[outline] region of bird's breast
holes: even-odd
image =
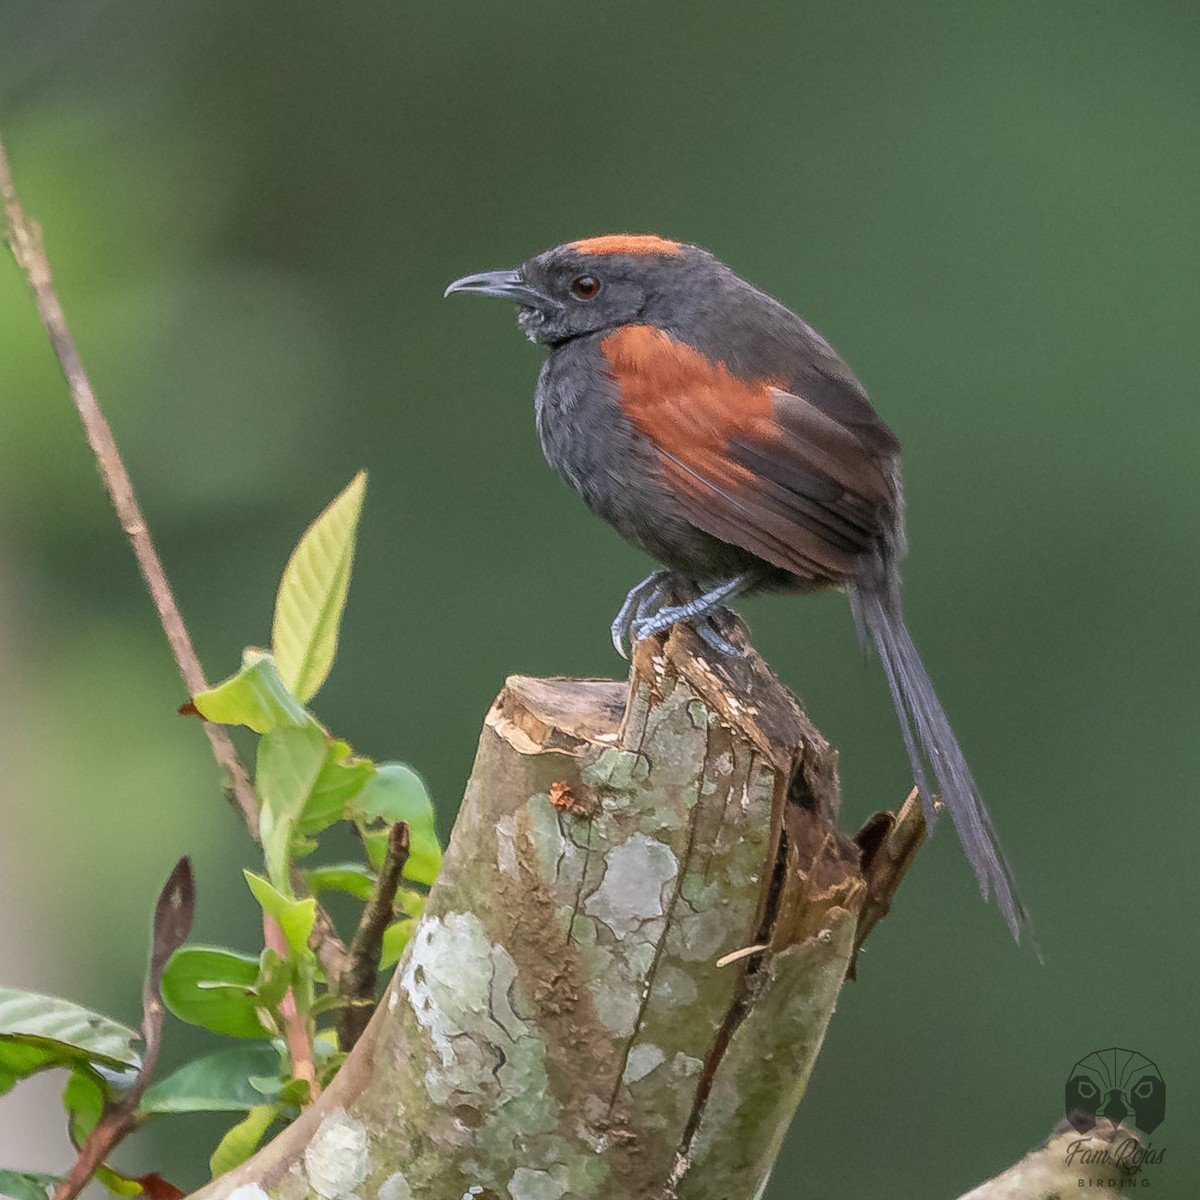
[[[629,541],[664,563],[684,573],[699,574],[696,542],[709,542],[691,526],[675,492],[665,479],[659,450],[628,414],[602,346],[604,334],[574,340],[554,349],[542,368],[535,398],[536,427],[547,462],[580,494],[591,511],[615,527]]]
[[[623,411],[618,396],[606,372],[598,337],[585,337],[555,348],[542,368],[534,401],[538,434],[547,460],[598,514],[609,519],[607,510],[616,502],[616,489],[642,486],[657,470],[653,452]]]

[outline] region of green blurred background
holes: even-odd
[[[1152,1195],[1194,1195],[1200,1070],[1195,866],[1200,369],[1200,11],[1192,0],[727,4],[367,3],[9,0],[0,11],[0,121],[27,206],[43,223],[63,298],[211,676],[233,670],[243,644],[267,639],[274,583],[300,530],[361,465],[372,474],[341,658],[316,707],[324,720],[368,755],[408,759],[427,776],[448,832],[485,711],[507,673],[621,674],[606,625],[648,563],[593,518],[541,461],[530,402],[539,359],[502,305],[439,299],[447,281],[588,233],[650,230],[703,244],[809,317],[849,359],[904,443],[911,551],[906,573],[908,619],[983,786],[1036,918],[1046,966],[1014,948],[996,911],[982,906],[949,826],[938,831],[848,988],[768,1195],[953,1196],[1013,1161],[1060,1117],[1067,1071],[1089,1050],[1126,1045],[1158,1062],[1171,1094]],[[254,856],[219,795],[200,730],[173,714],[183,693],[15,267],[3,261],[0,284],[0,981],[63,994],[134,1020],[152,897],[178,854],[193,854],[201,889],[197,936],[255,947],[254,910],[236,869]],[[862,661],[843,596],[748,602],[756,642],[841,751],[847,824],[904,798],[910,774],[878,665]],[[50,1082],[0,1100],[2,1165],[62,1168],[68,1157]],[[219,1123],[152,1129],[127,1147],[122,1162],[196,1187]],[[208,1045],[171,1026],[168,1062]]]

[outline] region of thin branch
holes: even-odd
[[[4,144],[0,137],[0,194],[4,203],[6,239],[33,292],[39,315],[61,368],[115,510],[151,596],[181,676],[191,696],[207,688],[207,682],[113,436],[83,366],[54,285],[39,226],[27,217],[17,196]],[[217,761],[228,780],[228,794],[253,835],[257,838],[258,808],[248,776],[224,727],[205,722],[205,730]]]
[[[409,828],[404,821],[392,826],[388,839],[385,859],[380,871],[375,892],[365,907],[348,952],[349,960],[337,991],[345,1003],[338,1020],[338,1036],[341,1049],[347,1052],[353,1047],[368,1024],[375,1005],[379,967],[385,931],[394,918],[395,899],[410,850]]]
[[[194,880],[189,859],[185,856],[177,864],[160,893],[155,909],[151,953],[143,988],[143,1013],[142,1030],[144,1045],[141,1064],[133,1083],[114,1101],[106,1101],[99,1119],[79,1149],[76,1161],[55,1192],[53,1200],[74,1200],[115,1148],[138,1124],[137,1108],[152,1076],[159,1054],[164,1013],[161,992],[162,973],[171,954],[186,940],[194,914]]]
[[[207,688],[208,684],[114,438],[85,371],[55,288],[39,225],[27,217],[17,195],[4,143],[0,136],[0,197],[4,205],[6,241],[32,290],[41,321],[63,373],[113,505],[134,554],[188,693],[193,696]],[[218,765],[226,781],[226,795],[255,840],[259,840],[257,799],[248,775],[225,728],[209,722],[202,723]],[[346,961],[346,950],[327,915],[319,910],[313,941],[319,958],[330,979],[336,979]]]

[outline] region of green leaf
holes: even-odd
[[[280,1090],[277,1102],[297,1108],[306,1107],[311,1101],[311,1085],[308,1080],[290,1078]]]
[[[280,1004],[290,985],[292,973],[290,963],[273,949],[268,947],[261,952],[259,958],[259,975],[255,987],[259,1005],[273,1010]]]
[[[369,760],[354,756],[350,746],[343,741],[335,740],[330,744],[326,760],[315,782],[296,827],[298,834],[307,835],[319,832],[344,817],[348,806],[359,794],[375,772],[375,764]]]
[[[405,764],[394,762],[379,763],[375,772],[354,804],[355,813],[368,821],[377,819],[386,821],[390,825],[403,820],[409,825],[410,835],[419,828],[434,829],[434,811],[425,785],[418,774]]]
[[[304,872],[304,879],[315,896],[330,890],[345,892],[363,901],[369,900],[374,893],[376,885],[375,873],[361,863],[348,862],[309,869]]]
[[[107,1090],[101,1079],[92,1070],[77,1070],[72,1073],[64,1088],[62,1103],[69,1116],[73,1141],[78,1145],[84,1141],[100,1119],[107,1096]]]
[[[316,1018],[332,1011],[339,1011],[347,1006],[348,1002],[345,998],[335,993],[327,991],[314,1001],[310,1009],[309,1016]]]
[[[259,977],[259,959],[216,947],[189,945],[179,949],[171,957],[163,974],[162,995],[167,1008],[181,1020],[230,1036],[261,1039],[269,1032],[257,1013],[264,1006],[254,989]]]
[[[117,1070],[140,1068],[141,1061],[132,1044],[140,1038],[137,1032],[106,1017],[59,998],[8,988],[0,988],[0,1094],[10,1089],[18,1080],[43,1069],[59,1066],[69,1068],[95,1063]]]
[[[18,1036],[0,1037],[0,1096],[10,1090],[19,1081],[46,1069],[63,1066],[85,1061],[83,1057],[66,1050],[57,1043],[48,1043],[32,1038]]]
[[[312,720],[301,703],[287,688],[281,679],[274,658],[268,652],[248,647],[243,653],[243,664],[241,670],[213,687],[192,697],[192,704],[205,719],[221,724],[246,726],[262,735],[278,727],[305,725]]]
[[[435,835],[430,830],[412,834],[410,841],[410,850],[403,874],[404,878],[430,887],[440,872],[442,861],[442,849]]]
[[[230,1129],[223,1137],[210,1159],[210,1168],[214,1179],[238,1166],[249,1158],[257,1148],[267,1130],[276,1118],[277,1111],[274,1105],[259,1105],[250,1109],[246,1117]]]
[[[303,704],[309,702],[327,678],[335,656],[340,626],[349,586],[358,523],[367,483],[366,471],[360,471],[343,491],[308,528],[287,562],[277,596],[272,632],[272,645],[284,683]]]
[[[436,833],[434,811],[427,790],[419,775],[409,767],[400,763],[381,763],[354,804],[356,814],[367,820],[382,820],[391,825],[399,821],[405,821],[409,827],[410,847],[404,877],[414,882],[431,885],[441,867],[442,851]],[[371,859],[375,865],[379,865],[377,846]]]
[[[312,897],[293,900],[279,892],[268,880],[248,870],[244,870],[244,875],[252,892],[264,911],[276,921],[294,952],[301,953],[306,946],[315,921],[316,900]]]
[[[377,872],[382,869],[386,860],[389,841],[389,828],[385,827],[381,830],[360,830],[363,843],[370,865]]]
[[[0,1196],[11,1197],[15,1200],[47,1200],[61,1182],[63,1177],[40,1173],[0,1169]]]
[[[319,1064],[319,1081],[322,1087],[327,1087],[348,1056],[346,1052],[337,1052]]]
[[[255,786],[262,804],[260,833],[269,876],[276,887],[286,887],[291,859],[291,843],[297,820],[303,811],[328,755],[329,739],[320,726],[311,721],[301,726],[276,728],[265,734],[259,743]]]
[[[426,901],[425,895],[410,888],[401,887],[396,894],[395,907],[399,915],[397,919],[384,930],[380,964],[380,970],[391,968],[398,961],[416,926],[416,920],[423,912]]]
[[[316,839],[301,836],[298,832],[293,831],[290,846],[290,856],[293,863],[297,860],[305,857],[315,852],[319,847],[319,843]]]
[[[279,1050],[269,1042],[261,1041],[231,1048],[191,1061],[148,1089],[139,1106],[139,1113],[144,1115],[211,1111],[247,1112],[262,1104],[262,1095],[251,1082],[252,1078],[277,1077],[281,1066]]]
[[[410,837],[410,848],[403,875],[404,879],[430,887],[440,871],[442,856],[440,844],[432,834],[426,830]],[[385,860],[389,836],[388,829],[380,831],[364,831],[362,837],[369,861],[376,870],[381,869]]]
[[[397,963],[410,939],[415,925],[414,921],[407,916],[402,919],[392,923],[385,929],[382,940],[382,947],[379,966],[381,970],[388,969]]]
[[[140,1180],[126,1176],[102,1163],[97,1167],[95,1177],[108,1191],[127,1200],[142,1194],[145,1189]]]

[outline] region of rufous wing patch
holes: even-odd
[[[602,340],[601,349],[608,362],[610,374],[619,387],[621,406],[634,425],[677,463],[700,470],[708,479],[732,485],[751,482],[749,472],[727,456],[727,445],[732,434],[769,438],[775,432],[772,420],[772,381],[744,380],[733,375],[726,366],[653,326],[631,325],[620,328]]]
[[[871,535],[845,526],[847,503],[855,506],[868,498],[855,495],[854,467],[876,476],[879,469],[848,430],[819,428],[811,445],[779,422],[781,401],[800,403],[777,379],[739,377],[722,363],[653,326],[631,324],[604,337],[600,345],[626,417],[659,449],[662,474],[688,508],[689,519],[699,528],[806,578],[844,580],[852,569],[854,554]],[[868,509],[880,500],[869,492]]]

